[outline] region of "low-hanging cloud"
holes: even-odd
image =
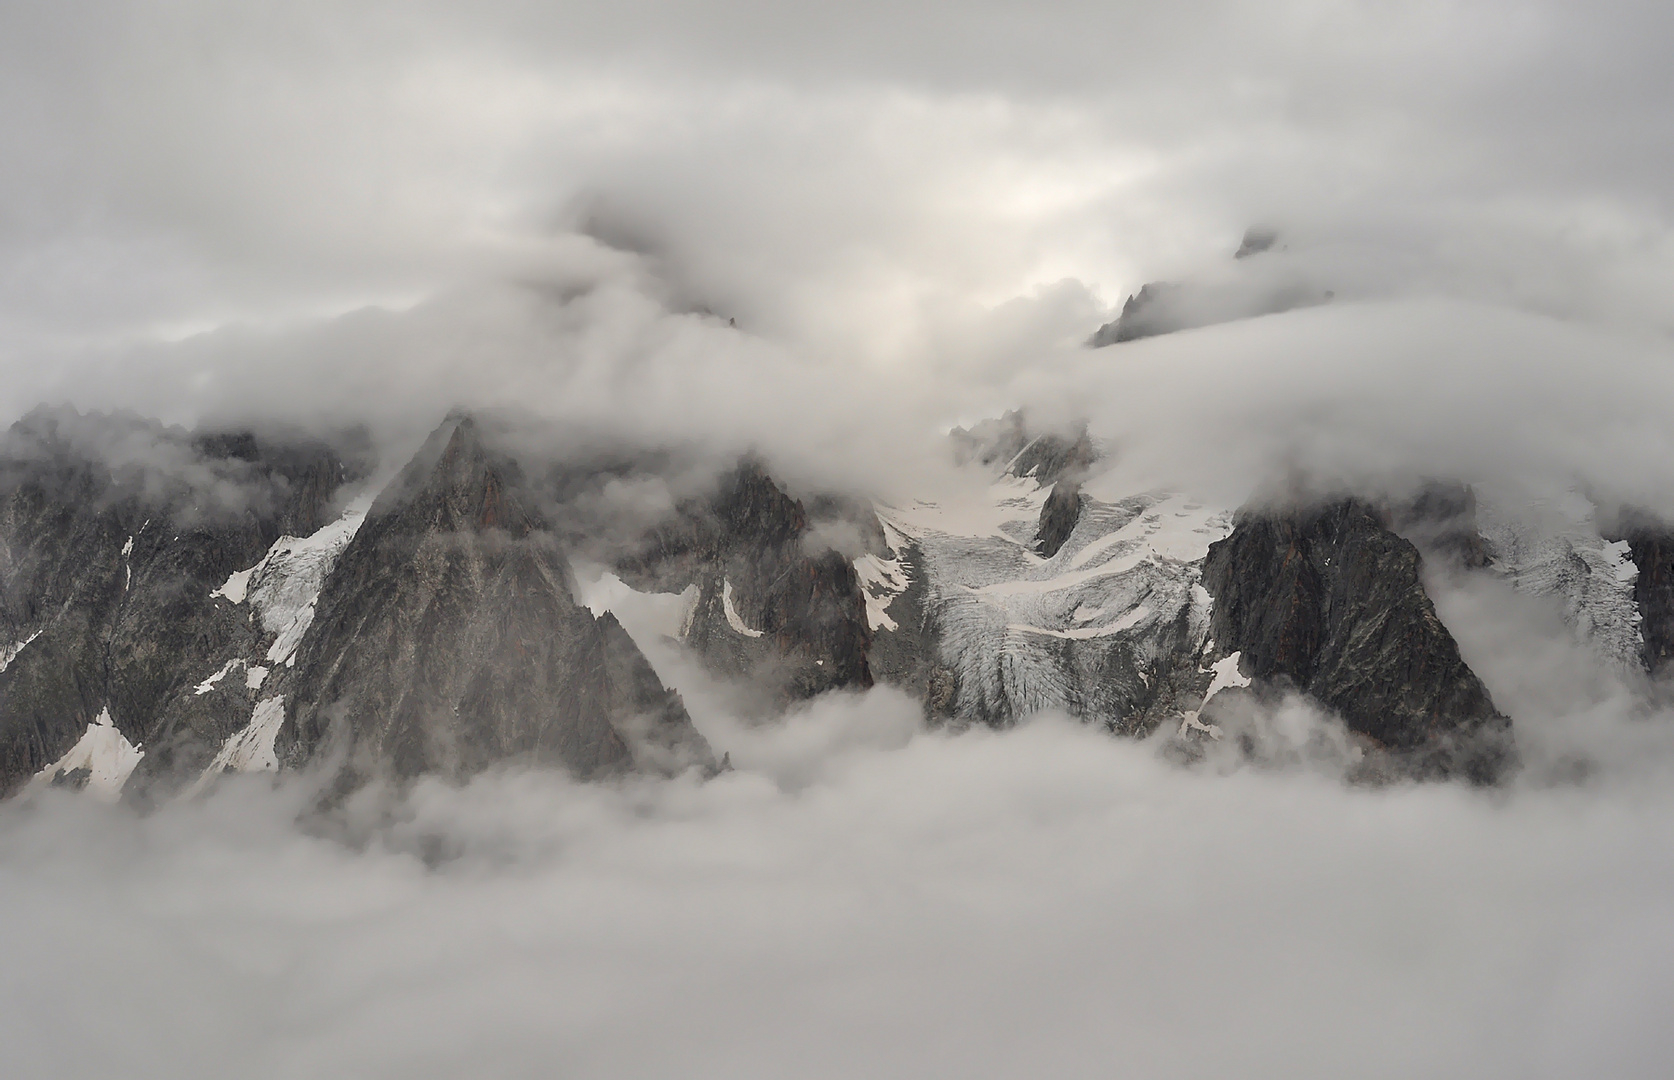
[[[370,427],[388,473],[450,409],[513,413],[551,449],[678,447],[691,475],[624,475],[584,494],[575,511],[633,532],[748,450],[795,490],[906,499],[985,481],[953,472],[943,431],[1021,406],[1035,425],[1086,423],[1108,453],[1097,492],[1177,487],[1231,506],[1279,482],[1373,494],[1433,476],[1591,494],[1674,517],[1673,370],[1669,13],[1658,5],[1274,3],[877,5],[293,3],[277,14],[188,1],[162,10],[114,1],[0,12],[0,414],[11,420],[44,400],[217,426]],[[0,807],[0,1045],[18,1074],[947,1076],[1660,1076],[1674,957],[1670,719],[1655,688],[1602,665],[1546,602],[1482,576],[1429,582],[1440,615],[1515,726],[1524,768],[1505,790],[1342,784],[1353,748],[1334,721],[1293,700],[1245,717],[1266,748],[1255,761],[1219,746],[1196,766],[1048,715],[1009,732],[926,733],[916,703],[889,689],[823,699],[777,724],[659,636],[676,603],[617,597],[619,614],[733,772],[585,787],[537,770],[368,795],[328,820],[309,814],[309,778],[240,778],[144,817],[56,793]],[[1147,280],[1234,294],[1261,276],[1334,294],[1328,304],[1090,351],[1081,343]],[[1234,264],[1239,236],[1257,221],[1279,229],[1280,246]]]
[[[922,1076],[1109,1075],[1372,1076],[1655,1076],[1664,1060],[1673,940],[1668,932],[1670,808],[1664,782],[1480,792],[1446,784],[1359,790],[1308,770],[1185,771],[1140,745],[1050,716],[1008,732],[915,732],[917,706],[889,692],[817,703],[802,729],[723,733],[738,768],[718,778],[580,786],[548,772],[485,775],[462,789],[426,781],[351,832],[357,843],[289,826],[303,798],[260,777],[226,784],[209,798],[142,817],[58,795],[0,815],[7,1011],[0,1023],[13,1067],[32,1075],[447,1075]]]
[[[1674,727],[1594,657],[1543,603],[1482,579],[1437,575],[1430,588],[1464,652],[1519,721],[1523,770],[1501,790],[1450,784],[1345,785],[1353,753],[1338,724],[1295,699],[1252,718],[1265,749],[1252,758],[1218,743],[1194,766],[1150,741],[1121,740],[1052,714],[1006,731],[928,732],[917,702],[890,688],[824,697],[772,725],[741,717],[726,686],[655,630],[671,614],[651,596],[620,611],[731,772],[581,785],[556,772],[508,768],[458,786],[428,779],[400,792],[370,789],[322,818],[310,777],[230,776],[206,797],[139,814],[54,791],[0,808],[0,943],[8,955],[0,1030],[14,1066],[32,1075],[291,1076],[609,1075],[756,1076],[1107,1076],[1114,1063],[1135,1076],[1658,1076],[1666,1058],[1674,935],[1669,934]]]

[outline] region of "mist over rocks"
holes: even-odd
[[[1210,325],[1273,314],[1329,302],[1336,293],[1311,283],[1304,268],[1274,266],[1285,249],[1280,243],[1280,232],[1271,228],[1251,227],[1232,256],[1237,263],[1235,269],[1192,282],[1148,282],[1125,300],[1117,318],[1099,327],[1087,342],[1088,347],[1097,348]]]
[[[1270,2],[873,4],[299,2],[282,5],[0,4],[0,428],[26,417],[0,453],[0,1059],[18,1076],[658,1076],[1129,1077],[1664,1077],[1674,988],[1674,732],[1665,662],[1674,642],[1674,142],[1674,13],[1659,4]]]
[[[1404,762],[1394,767],[1421,775],[1463,775],[1479,782],[1492,782],[1515,763],[1511,721],[1497,711],[1486,688],[1461,658],[1456,643],[1437,616],[1420,577],[1419,551],[1390,531],[1375,508],[1353,499],[1327,505],[1243,510],[1229,537],[1209,547],[1203,584],[1215,601],[1210,632],[1223,655],[1236,654],[1242,675],[1301,689],[1344,718],[1348,728]]]
[[[583,778],[713,767],[717,758],[644,652],[671,636],[769,722],[799,701],[887,682],[914,695],[931,724],[1007,726],[1054,708],[1123,735],[1218,739],[1212,698],[1257,679],[1257,694],[1293,689],[1342,718],[1375,756],[1362,773],[1493,779],[1512,758],[1509,724],[1452,646],[1419,581],[1419,557],[1368,503],[1298,503],[1295,512],[1223,511],[1169,492],[1110,497],[1111,466],[1082,425],[1035,435],[1018,412],[950,435],[946,449],[965,464],[967,495],[901,505],[851,496],[793,498],[754,455],[719,470],[691,450],[580,443],[529,416],[453,414],[389,481],[377,480],[336,520],[322,505],[342,505],[352,475],[305,470],[287,535],[181,579],[176,607],[221,629],[200,651],[141,620],[135,647],[168,657],[160,693],[195,724],[117,694],[83,705],[52,741],[15,766],[14,786],[100,731],[107,708],[139,764],[135,792],[200,791],[222,772],[335,765],[344,791],[383,776],[403,783],[429,774],[464,778],[511,761],[547,761]],[[1430,552],[1476,540],[1469,496],[1433,484],[1403,506],[1408,531],[1433,522]],[[678,615],[655,631],[623,629],[609,598],[576,580],[573,557],[609,568],[621,588]],[[216,434],[190,438],[205,460],[261,461],[254,436]],[[16,656],[35,645],[20,623]]]
[[[780,702],[806,698],[831,689],[870,687],[873,679],[866,660],[871,636],[853,554],[809,544],[813,535],[808,511],[770,478],[759,461],[747,458],[719,478],[716,490],[709,497],[681,505],[672,521],[655,529],[633,556],[619,564],[626,580],[657,592],[695,591],[682,636],[719,669],[752,682]],[[881,543],[881,530],[868,507],[830,507],[849,514]]]
[[[322,441],[211,432],[194,435],[131,416],[37,410],[9,429],[3,451],[4,633],[9,643],[0,676],[0,791],[13,792],[96,728],[108,729],[107,739],[150,751],[130,758],[126,769],[140,765],[136,790],[152,776],[201,767],[254,703],[244,673],[194,693],[194,685],[235,658],[258,654],[268,634],[210,592],[287,533],[312,531],[334,515],[339,489],[356,477],[358,465]],[[125,770],[109,793],[121,789]]]
[[[532,508],[520,467],[489,448],[472,418],[450,418],[378,497],[321,590],[313,626],[298,655],[289,726],[277,746],[281,759],[302,766],[341,737],[350,770],[372,777],[385,768],[402,780],[430,773],[462,777],[519,757],[561,765],[583,778],[608,775],[632,768],[712,767],[713,758],[674,693],[666,689],[613,617],[596,618],[575,602],[572,570]]]

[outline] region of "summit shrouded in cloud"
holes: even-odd
[[[15,1075],[318,1076],[1660,1076],[1670,1053],[1674,646],[1674,15],[1651,3],[774,4],[738,3],[17,3],[0,8],[0,942],[0,1071]]]

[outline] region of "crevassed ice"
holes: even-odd
[[[278,636],[265,657],[269,663],[293,665],[295,651],[312,623],[315,605],[326,578],[364,520],[373,498],[369,494],[353,501],[342,517],[305,538],[282,536],[254,567],[233,573],[213,594],[241,604],[247,600],[257,612],[265,630]]]
[[[1161,635],[1175,632],[1183,615],[1195,642],[1207,632],[1209,597],[1199,583],[1208,546],[1231,532],[1232,513],[1176,494],[1152,493],[1108,500],[1088,487],[1079,521],[1061,550],[1046,560],[1031,547],[1048,486],[1008,477],[993,483],[984,494],[967,488],[964,496],[879,509],[887,524],[916,541],[923,555],[928,592],[942,630],[942,660],[957,672],[960,689],[958,708],[962,718],[1019,717],[1047,707],[1078,713],[1091,697],[1098,657],[1111,648],[1127,647],[1141,664],[1170,650]]]
[[[85,768],[90,772],[86,790],[95,797],[112,802],[118,798],[125,783],[145,754],[141,748],[130,743],[115,726],[107,705],[89,726],[76,744],[62,757],[36,774],[29,784],[31,788],[49,786],[59,774]]]
[[[1559,598],[1565,619],[1578,636],[1610,664],[1624,670],[1638,670],[1643,642],[1640,611],[1633,595],[1638,572],[1626,541],[1606,541],[1599,532],[1593,504],[1576,491],[1553,497],[1519,499],[1481,486],[1477,488],[1479,529],[1492,548],[1496,567],[1520,592]]]

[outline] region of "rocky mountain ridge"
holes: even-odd
[[[668,454],[549,462],[468,416],[451,417],[381,492],[364,491],[366,463],[322,440],[174,431],[138,419],[33,413],[6,436],[0,500],[0,780],[6,791],[56,782],[141,801],[199,792],[223,772],[335,767],[340,789],[378,777],[465,776],[505,761],[552,763],[585,778],[716,766],[717,756],[607,603],[582,604],[572,558],[605,556],[620,589],[659,594],[683,613],[671,637],[720,677],[757,691],[763,719],[816,694],[892,683],[921,699],[929,723],[1010,725],[1044,709],[1061,710],[1119,735],[1164,738],[1186,750],[1237,734],[1239,711],[1297,693],[1340,719],[1372,775],[1496,779],[1515,763],[1514,727],[1464,660],[1426,593],[1425,567],[1502,575],[1520,587],[1570,595],[1577,632],[1650,665],[1671,627],[1656,592],[1665,534],[1643,520],[1621,541],[1584,522],[1554,533],[1525,528],[1462,485],[1434,485],[1401,503],[1351,498],[1216,507],[1177,493],[1112,491],[1086,431],[1034,432],[1019,413],[951,438],[972,482],[958,496],[894,507],[846,497],[793,497],[756,458],[745,458],[692,486],[648,523],[603,532],[581,496],[627,479],[672,476]]]

